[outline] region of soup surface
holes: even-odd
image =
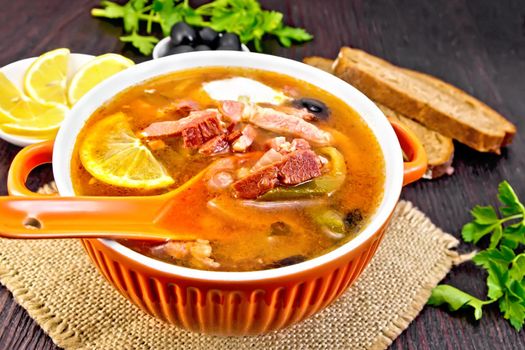
[[[242,68],[213,67],[180,71],[140,83],[115,96],[89,118],[78,137],[73,155],[71,172],[75,192],[79,195],[141,196],[161,194],[175,189],[189,181],[194,183],[182,202],[173,205],[168,219],[184,221],[190,227],[197,227],[201,233],[196,241],[152,241],[126,240],[121,243],[145,255],[174,264],[193,268],[224,271],[244,271],[276,268],[301,262],[329,251],[356,236],[376,209],[382,197],[384,181],[384,162],[378,142],[364,121],[347,105],[329,93],[303,81],[272,72]]]

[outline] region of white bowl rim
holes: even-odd
[[[385,116],[373,102],[357,89],[336,77],[323,71],[294,60],[265,54],[230,51],[205,51],[185,53],[164,57],[139,64],[119,73],[103,82],[89,92],[75,105],[62,124],[55,141],[52,166],[57,187],[61,196],[74,196],[70,175],[70,163],[75,142],[79,131],[92,113],[119,92],[131,86],[154,77],[189,68],[220,66],[241,67],[253,68],[276,72],[309,82],[327,91],[341,99],[356,111],[372,130],[382,150],[385,162],[385,180],[383,198],[367,226],[358,236],[335,249],[324,254],[301,263],[281,268],[257,271],[235,272],[201,270],[183,267],[157,260],[134,251],[115,241],[107,239],[98,239],[106,247],[136,262],[163,273],[189,279],[222,282],[242,282],[278,279],[311,270],[343,257],[363,244],[375,234],[389,219],[399,198],[403,181],[403,163],[402,152],[396,134]]]

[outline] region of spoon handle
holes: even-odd
[[[156,240],[169,239],[182,240],[195,239],[194,235],[174,232],[173,228],[167,229],[155,224],[155,220],[164,203],[155,197],[23,197],[0,197],[0,237],[33,239],[42,238],[107,238]]]

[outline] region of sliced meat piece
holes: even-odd
[[[296,185],[321,175],[321,163],[316,153],[310,150],[298,150],[288,155],[282,166],[279,167],[279,181],[284,184],[289,185]]]
[[[170,121],[155,122],[151,124],[140,132],[140,134],[142,137],[150,139],[163,137],[166,136],[172,136],[180,134],[182,131],[184,123],[180,120]]]
[[[140,133],[144,138],[158,138],[162,137],[182,135],[185,147],[192,148],[198,147],[210,139],[222,133],[222,130],[219,119],[219,112],[214,109],[199,111],[191,112],[188,117],[173,121],[157,122],[151,124]]]
[[[252,168],[251,171],[254,172],[268,165],[269,165],[281,162],[283,160],[284,156],[283,154],[279,152],[272,148],[266,152],[257,162]]]
[[[245,106],[244,103],[239,102],[230,100],[225,100],[227,101],[220,101],[219,104],[219,109],[222,114],[233,122],[238,122],[242,120],[243,111]]]
[[[251,108],[245,109],[243,113],[243,118],[246,118],[250,122],[264,129],[280,133],[284,133],[298,136],[308,141],[321,145],[329,145],[332,141],[332,137],[329,133],[308,122],[297,116],[274,110],[274,109],[255,106]]]
[[[229,152],[229,145],[226,134],[222,134],[214,137],[203,144],[199,149],[199,153],[206,155],[211,155],[216,154],[225,153]]]
[[[282,105],[263,104],[259,104],[259,106],[267,108],[271,108],[278,111],[283,112],[287,114],[296,116],[307,121],[311,121],[316,119],[314,115],[311,113],[305,108],[301,108],[301,109],[290,106]]]
[[[251,146],[255,139],[257,135],[257,132],[254,127],[250,125],[247,125],[242,129],[241,134],[232,144],[232,149],[237,152],[244,152]]]
[[[235,197],[246,199],[254,199],[265,193],[276,186],[278,183],[278,168],[273,165],[269,165],[258,170],[258,171],[248,175],[236,181],[232,185]]]
[[[296,185],[321,175],[321,162],[316,153],[311,150],[300,150],[284,155],[271,148],[256,164],[252,169],[252,173],[233,183],[234,194],[237,198],[250,199],[254,199],[258,197],[280,184],[287,185]],[[281,157],[281,160],[272,163],[271,156],[276,158]],[[269,163],[268,165],[263,165]]]
[[[331,143],[332,139],[331,134],[304,120],[307,111],[285,106],[277,106],[281,109],[285,108],[290,114],[273,108],[266,107],[234,101],[220,101],[219,108],[222,114],[234,122],[243,121],[247,121],[264,129],[280,133],[285,133],[295,135],[320,145],[327,145]]]
[[[157,116],[161,118],[169,116],[172,117],[186,117],[190,112],[198,110],[199,106],[197,102],[190,100],[177,100],[162,108],[157,111]]]

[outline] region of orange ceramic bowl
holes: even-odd
[[[175,55],[137,65],[107,80],[85,95],[73,108],[60,129],[53,149],[52,144],[34,145],[20,153],[13,163],[9,178],[25,178],[31,169],[39,164],[53,160],[53,171],[60,195],[74,196],[70,175],[70,162],[76,138],[85,122],[96,109],[117,93],[144,80],[179,70],[207,66],[239,66],[273,71],[304,80],[332,93],[348,104],[366,121],[379,142],[384,156],[386,173],[383,199],[367,226],[355,239],[324,255],[295,265],[271,270],[247,272],[220,272],[196,270],[173,265],[144,256],[112,240],[100,239],[82,240],[84,248],[101,273],[120,293],[147,313],[188,330],[210,334],[229,335],[252,335],[278,330],[305,319],[330,304],[358,278],[378,248],[400,194],[402,186],[421,177],[426,169],[426,158],[421,146],[413,135],[402,126],[389,121],[372,101],[354,88],[334,76],[298,62],[273,56],[251,53],[224,51],[212,52],[199,52]],[[10,181],[9,193],[21,195],[30,194],[21,181]],[[411,161],[403,163],[402,148]]]

